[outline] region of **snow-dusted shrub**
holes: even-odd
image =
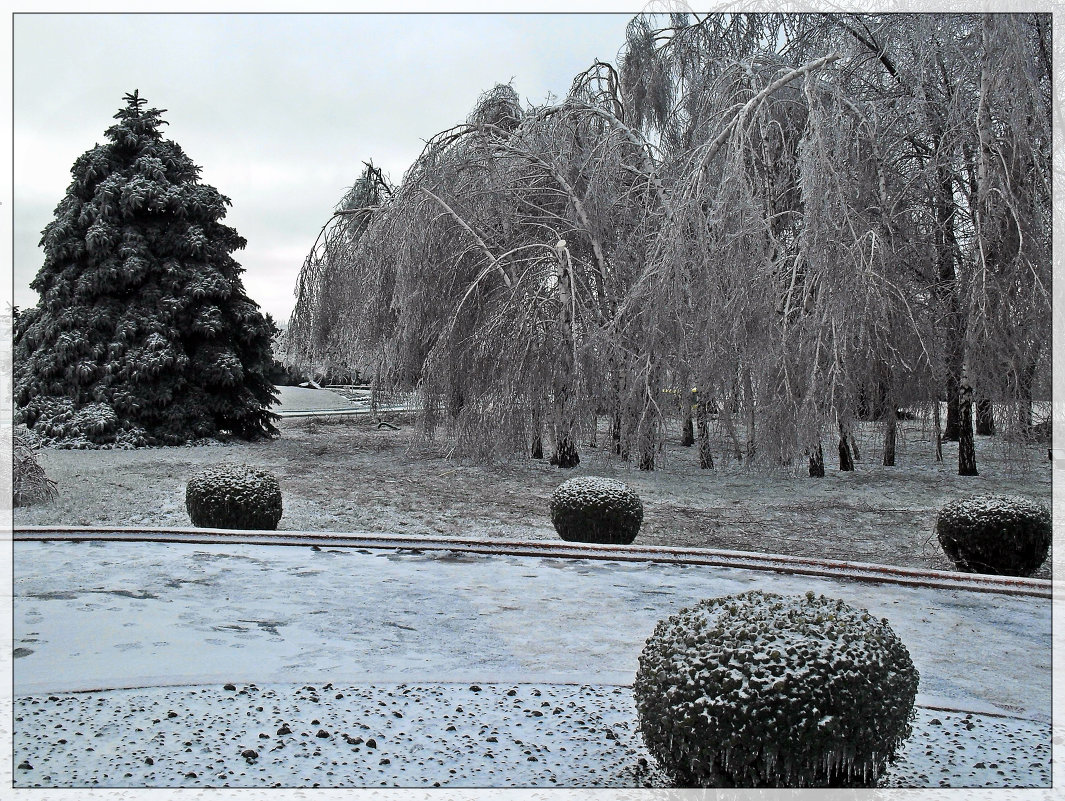
[[[937,537],[947,556],[961,572],[1021,576],[1030,576],[1041,566],[1047,557],[1052,538],[1052,517],[1048,507],[1023,497],[1002,495],[977,495],[949,502],[942,507],[937,517],[936,528]]]
[[[143,429],[119,419],[113,407],[103,402],[93,402],[79,407],[69,398],[46,398],[41,398],[35,409],[34,415],[28,415],[25,410],[16,410],[14,416],[16,422],[28,423],[31,417],[34,425],[30,430],[36,441],[53,448],[68,449],[132,449],[150,444]]]
[[[629,544],[635,539],[643,519],[643,505],[637,493],[621,481],[602,477],[586,476],[567,480],[554,491],[550,503],[551,520],[560,537],[567,541],[613,544]]]
[[[873,786],[909,734],[919,678],[905,647],[886,622],[840,601],[808,593],[804,596],[784,596],[754,591],[703,601],[659,622],[640,656],[634,691],[640,727],[649,751],[678,786],[779,787]]]
[[[58,497],[56,482],[48,477],[38,463],[32,441],[27,432],[16,428],[13,433],[12,503],[14,507],[25,506],[53,500]]]
[[[278,481],[271,473],[244,465],[225,464],[206,468],[189,479],[186,490],[186,507],[194,526],[201,527],[240,529],[275,529],[282,514],[282,497]]]

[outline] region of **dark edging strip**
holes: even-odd
[[[913,569],[882,565],[721,550],[654,546],[592,545],[553,541],[521,540],[449,539],[403,535],[356,534],[335,532],[274,532],[197,528],[95,527],[80,526],[25,526],[12,529],[15,541],[39,540],[158,542],[201,544],[247,544],[338,547],[416,551],[433,550],[484,554],[589,559],[612,561],[673,563],[737,568],[907,586],[1051,598],[1053,585],[1049,580]]]

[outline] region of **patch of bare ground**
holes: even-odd
[[[226,462],[244,463],[272,471],[281,482],[285,510],[278,529],[292,530],[430,534],[436,536],[556,539],[547,508],[553,488],[570,476],[591,474],[618,477],[633,486],[645,502],[645,519],[637,544],[704,547],[950,570],[933,534],[936,512],[945,501],[972,493],[1020,494],[1050,504],[1051,470],[1044,446],[1007,449],[998,438],[977,437],[978,477],[957,476],[957,444],[944,443],[944,462],[934,462],[932,441],[917,428],[906,437],[895,467],[882,467],[875,428],[863,432],[862,457],[853,473],[840,472],[827,463],[825,479],[809,479],[804,465],[768,471],[749,470],[733,461],[719,461],[716,470],[699,470],[695,449],[681,447],[674,436],[660,454],[655,472],[641,472],[604,449],[583,448],[580,467],[563,472],[543,461],[521,460],[485,466],[412,449],[409,424],[396,431],[377,428],[362,417],[283,418],[280,437],[272,441],[124,451],[41,450],[38,461],[61,492],[56,502],[14,509],[14,525],[190,526],[183,499],[188,478],[204,466]],[[1036,576],[1049,578],[1050,558]]]

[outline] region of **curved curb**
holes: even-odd
[[[915,569],[874,564],[736,551],[658,546],[609,545],[578,544],[558,541],[459,538],[451,539],[426,536],[360,533],[291,531],[257,531],[180,527],[166,528],[69,526],[19,526],[12,530],[14,541],[103,541],[314,546],[419,551],[431,550],[490,555],[507,555],[685,564],[760,570],[781,573],[952,590],[1047,598],[1053,598],[1053,584],[1051,580]]]

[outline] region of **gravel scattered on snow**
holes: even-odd
[[[354,685],[280,684],[152,688],[21,697],[15,702],[15,787],[667,787],[639,737],[630,687],[573,684],[441,683]],[[890,787],[1050,787],[1050,723],[918,708],[914,732],[881,784]]]

